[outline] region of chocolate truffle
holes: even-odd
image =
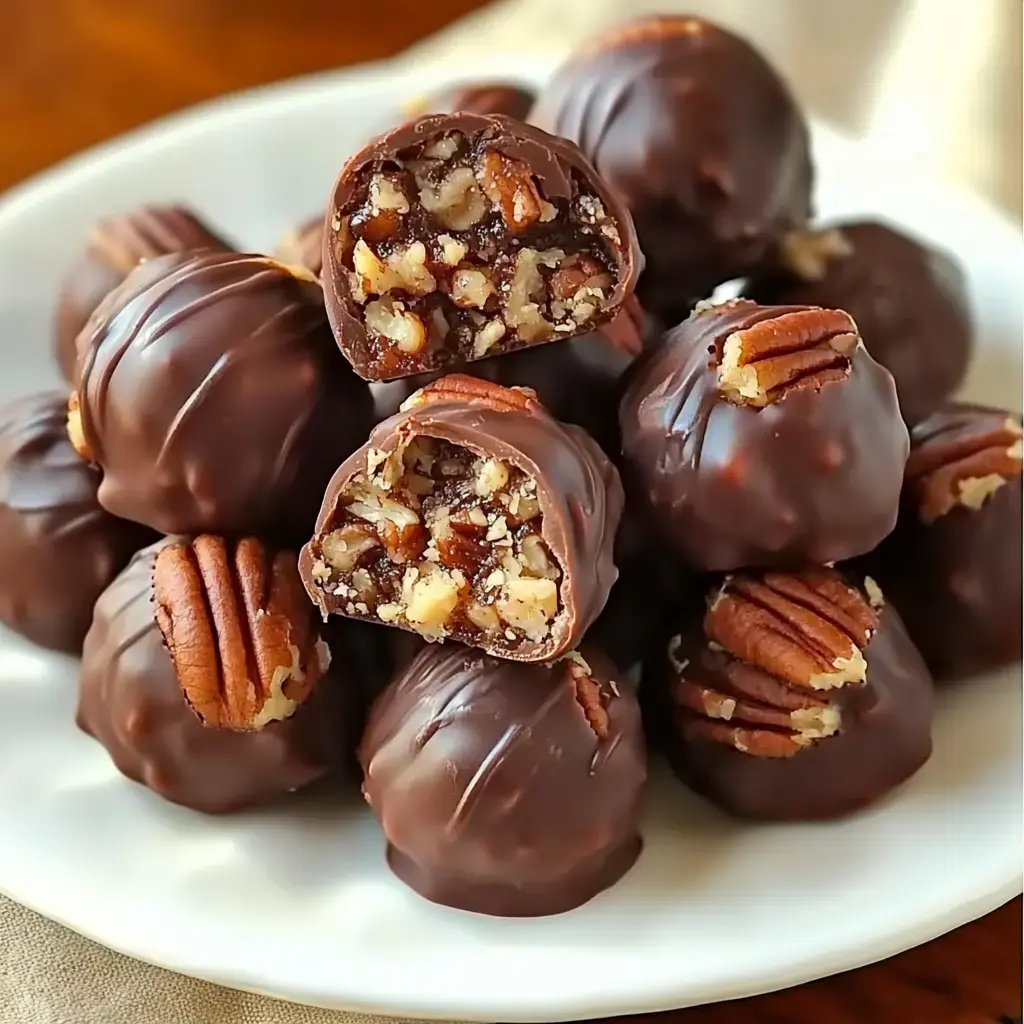
[[[294,558],[273,552],[252,539],[231,544],[206,536],[195,541],[169,538],[139,553],[99,599],[84,650],[77,722],[106,748],[118,770],[169,800],[208,813],[229,812],[272,799],[311,783],[352,754],[358,725],[348,704],[356,671],[350,651],[335,650],[333,660],[318,634],[313,613],[295,575]],[[163,579],[153,586],[159,560]],[[170,642],[170,653],[160,632],[163,626]]]
[[[602,610],[617,576],[612,551],[624,499],[618,473],[599,447],[582,429],[555,421],[529,390],[504,388],[456,374],[433,383],[411,397],[399,414],[376,427],[367,444],[342,464],[328,487],[314,537],[300,554],[300,572],[310,595],[323,612],[387,623],[437,641],[450,637],[507,659],[544,662],[573,650]]]
[[[629,214],[573,144],[508,118],[461,113],[424,117],[378,138],[348,162],[334,187],[324,245],[324,284],[327,307],[339,346],[359,374],[369,380],[390,380],[579,335],[611,320],[631,294],[642,263]]]
[[[324,214],[321,213],[304,221],[281,241],[274,253],[275,258],[286,265],[303,267],[319,278],[322,274],[323,262]]]
[[[872,549],[894,528],[909,443],[890,374],[872,359],[860,341],[855,323],[845,312],[802,306],[764,307],[740,300],[701,309],[673,331],[634,373],[619,412],[628,476],[667,542],[696,569],[722,571],[751,565],[822,564],[854,557]]]
[[[506,387],[522,386],[533,390],[540,401],[556,419],[584,427],[610,455],[618,452],[618,406],[621,396],[623,375],[648,343],[643,312],[635,299],[630,299],[613,321],[587,334],[564,341],[477,361],[464,368],[472,376]],[[410,395],[444,374],[439,372],[371,384],[377,421],[393,415]]]
[[[815,232],[793,233],[781,246],[774,265],[749,282],[743,293],[763,303],[807,304],[846,310],[855,319],[868,352],[893,374],[904,419],[913,425],[942,405],[964,379],[973,346],[972,330],[963,273],[953,259],[882,223],[855,222]]]
[[[179,206],[144,206],[125,214],[100,221],[92,228],[84,251],[65,277],[58,305],[54,341],[56,359],[66,380],[74,384],[77,359],[76,339],[99,304],[141,261],[168,254],[200,249],[229,250],[230,246],[201,222],[195,214]]]
[[[706,21],[692,17],[647,17],[612,29],[583,46],[542,91],[529,120],[578,144],[606,181],[622,195],[633,217],[647,264],[638,292],[644,305],[670,323],[679,322],[689,300],[705,297],[721,282],[744,275],[760,263],[779,236],[806,223],[811,209],[812,172],[807,125],[784,81],[749,44]]]
[[[97,598],[129,561],[133,553],[155,539],[148,530],[110,515],[97,502],[100,474],[77,455],[66,435],[66,395],[45,392],[10,403],[0,409],[0,621],[38,645],[72,654],[80,653]]]
[[[528,665],[496,659],[455,644],[425,647],[375,702],[360,748],[365,794],[388,839],[388,864],[400,879],[428,900],[465,910],[500,916],[543,916],[572,910],[617,882],[634,863],[641,849],[638,814],[646,773],[644,740],[636,697],[604,655],[591,647],[547,665]]]
[[[408,115],[415,116],[431,113],[466,112],[483,115],[501,114],[521,121],[525,120],[535,101],[535,93],[515,83],[501,82],[469,82],[454,85],[414,101],[409,106]]]
[[[953,403],[914,427],[898,528],[869,561],[871,567],[902,614],[909,631],[938,681],[957,679],[1020,660],[1022,612],[1022,435],[1020,414],[973,405]]]
[[[670,638],[654,677],[648,709],[672,767],[685,782],[734,815],[771,820],[830,818],[848,813],[875,801],[914,774],[930,756],[934,688],[929,672],[899,618],[870,577],[851,582],[832,569],[816,568],[794,573],[742,572],[710,586],[705,614]]]
[[[355,449],[368,428],[372,404],[368,389],[338,355],[325,314],[319,282],[267,257],[213,252],[164,256],[141,264],[104,303],[91,322],[82,352],[79,389],[72,400],[68,426],[77,449],[104,470],[98,499],[108,511],[167,533],[220,532],[265,532],[297,539],[308,537],[323,490],[338,462]]]

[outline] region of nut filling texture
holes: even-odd
[[[603,610],[617,575],[612,552],[624,499],[617,471],[594,440],[578,427],[557,422],[529,389],[507,388],[464,375],[449,375],[412,394],[396,415],[378,425],[365,445],[339,467],[326,492],[314,535],[300,553],[299,570],[308,594],[325,615],[337,614],[408,630],[434,642],[451,638],[513,661],[545,661],[571,651]]]
[[[623,247],[630,242],[612,208],[591,184],[584,169],[561,165],[557,187],[551,187],[526,151],[502,144],[503,132],[532,130],[505,119],[477,117],[462,131],[459,116],[427,119],[434,127],[388,147],[386,138],[370,160],[355,159],[343,174],[327,226],[324,256],[343,312],[332,313],[341,346],[361,375],[370,380],[388,380],[581,334],[609,320],[621,302]]]
[[[346,600],[346,614],[406,625],[432,641],[450,636],[472,645],[486,634],[492,646],[514,648],[525,638],[536,643],[547,640],[562,609],[559,593],[560,570],[541,535],[542,518],[535,480],[499,460],[481,458],[463,447],[419,436],[387,456],[369,472],[358,474],[344,492],[329,531],[321,538],[313,575],[321,587]]]

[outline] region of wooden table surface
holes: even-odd
[[[480,0],[391,0],[386,4],[317,0],[0,0],[0,191],[73,152],[173,110],[222,93],[302,73],[388,56],[482,4]],[[630,1020],[652,1024],[743,1024],[991,1024],[1021,1016],[1021,902],[1019,898],[984,919],[929,944],[880,964],[782,993],[744,1001]]]

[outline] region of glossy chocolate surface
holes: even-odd
[[[18,400],[0,408],[0,621],[38,645],[72,654],[80,653],[97,598],[137,551],[154,539],[148,530],[110,515],[101,508],[96,497],[101,475],[76,454],[66,434],[66,395],[59,393],[42,393]]]
[[[79,402],[82,434],[90,455],[103,471],[99,500],[110,512],[166,532],[268,532],[290,539],[307,537],[324,487],[336,465],[364,438],[371,414],[369,391],[338,355],[323,309],[320,285],[269,258],[228,253],[170,255],[142,263],[106,301],[91,322],[82,357]]]
[[[725,342],[734,333],[809,307],[762,307],[743,300],[700,310],[666,336],[664,343],[636,368],[619,410],[626,475],[667,543],[697,569],[723,571],[743,566],[825,563],[847,559],[873,549],[894,527],[909,442],[890,375],[860,346],[853,351],[846,370],[819,386],[795,386],[762,408],[733,403],[720,391],[718,374]]]
[[[324,614],[344,614],[380,622],[372,607],[361,614],[320,575],[324,554],[323,540],[335,529],[346,506],[348,490],[358,477],[373,477],[375,468],[414,438],[429,438],[455,445],[484,460],[496,460],[535,481],[542,522],[539,535],[560,572],[558,584],[558,612],[545,639],[508,638],[506,633],[474,634],[473,643],[503,657],[525,661],[545,661],[572,651],[604,608],[617,575],[612,551],[624,501],[618,473],[593,439],[579,428],[556,422],[528,390],[501,389],[469,377],[455,375],[441,379],[412,399],[407,410],[376,426],[367,443],[340,466],[327,488],[313,540],[301,550],[299,566],[308,593]],[[414,630],[405,619],[389,620],[392,625]]]
[[[293,716],[252,733],[206,727],[187,704],[154,616],[153,572],[156,555],[167,539],[137,555],[97,602],[95,619],[85,642],[77,717],[78,725],[104,745],[117,768],[126,776],[149,787],[165,799],[206,813],[225,813],[269,801],[314,782],[333,767],[344,766],[351,753],[361,714],[359,699],[363,697],[351,650],[334,650],[332,668]]]
[[[365,795],[388,837],[388,864],[403,881],[431,901],[475,912],[503,916],[542,916],[572,910],[615,883],[632,866],[640,851],[639,805],[646,774],[644,739],[636,697],[604,655],[592,648],[551,665],[527,665],[494,659],[454,643],[424,648],[374,704],[360,750]]]
[[[1021,422],[1019,413],[965,404],[950,404],[915,427],[898,528],[868,561],[871,569],[893,600],[937,680],[956,680],[1021,660],[1022,649],[1022,530]]]
[[[705,737],[696,737],[688,726],[693,715],[680,690],[683,680],[707,692],[731,694],[745,710],[736,710],[726,719],[727,708],[710,704],[722,729],[739,724],[741,716],[759,723],[761,745],[771,744],[773,730],[767,697],[759,701],[739,696],[750,687],[764,687],[765,681],[754,678],[756,669],[738,664],[728,652],[710,643],[701,624],[702,609],[679,623],[681,635],[665,647],[647,693],[650,727],[679,778],[733,815],[766,820],[810,820],[842,816],[874,802],[913,775],[930,756],[935,689],[930,674],[893,605],[886,603],[878,612],[878,628],[862,652],[867,665],[865,682],[812,692],[815,699],[840,711],[839,732],[823,736],[789,756],[766,756]],[[787,684],[767,679],[766,695]]]
[[[414,101],[410,106],[410,114],[466,112],[485,115],[498,114],[505,115],[520,121],[525,120],[536,99],[534,92],[514,83],[500,82],[471,82],[452,86]]]
[[[638,290],[643,304],[672,324],[680,321],[690,300],[706,297],[718,283],[744,274],[761,262],[778,236],[805,223],[811,211],[812,170],[807,126],[786,85],[750,44],[700,18],[667,16],[636,19],[596,37],[567,62],[542,91],[529,120],[578,144],[605,180],[622,195],[633,216],[647,265]]]
[[[213,232],[192,212],[180,206],[144,206],[130,212],[98,222],[91,231],[84,251],[66,274],[58,304],[54,341],[55,356],[65,380],[75,383],[77,356],[76,339],[99,304],[142,260],[168,254],[200,249],[230,250],[231,246]]]
[[[743,292],[762,303],[806,304],[846,310],[855,319],[869,353],[894,376],[902,413],[909,424],[918,422],[940,406],[963,381],[974,344],[964,274],[951,256],[928,247],[897,230],[878,222],[851,222],[792,243],[798,250],[788,257],[783,253],[784,265],[756,276]]]
[[[338,344],[357,372],[367,380],[387,380],[456,367],[461,363],[579,335],[612,320],[632,294],[643,260],[628,211],[572,143],[504,116],[457,113],[425,116],[379,137],[348,161],[337,180],[329,208],[324,243],[324,285],[327,308]],[[490,153],[503,165],[497,176],[508,203],[496,204],[479,192],[480,218],[461,230],[448,225],[422,207],[423,188],[402,191],[407,210],[395,230],[405,238],[405,245],[425,244],[429,272],[443,284],[413,299],[425,300],[416,310],[430,335],[425,348],[411,355],[392,346],[383,352],[379,339],[371,338],[353,284],[351,247],[361,241],[392,245],[390,233],[378,241],[376,221],[356,230],[351,221],[366,207],[372,176],[386,172],[401,177],[422,160],[425,149],[457,136],[466,140],[476,167]],[[525,250],[588,253],[603,262],[613,281],[597,312],[581,324],[569,318],[535,337],[524,338],[502,308],[496,312],[507,331],[482,351],[455,351],[453,319],[466,310],[463,302],[448,302],[448,280],[454,268],[438,260],[436,251],[446,237],[468,249],[458,267],[489,270]],[[508,175],[510,166],[526,168],[536,195]],[[535,220],[526,215],[540,200],[552,208]],[[435,311],[445,317],[445,334],[435,334]],[[507,302],[512,272],[496,292]],[[586,196],[600,203],[601,217],[593,214],[593,203],[583,206]],[[507,218],[527,217],[523,224],[512,229]],[[408,307],[412,299],[400,289],[392,288]],[[547,287],[555,262],[541,275]],[[486,316],[496,316],[492,300]]]

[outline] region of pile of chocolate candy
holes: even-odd
[[[911,776],[929,757],[935,685],[1019,659],[1021,634],[1021,422],[1015,413],[949,402],[966,369],[972,338],[959,273],[948,259],[881,223],[815,226],[807,124],[781,79],[747,43],[700,19],[652,18],[625,25],[580,49],[536,99],[513,86],[481,85],[425,100],[421,116],[371,142],[342,168],[325,214],[303,224],[273,257],[241,254],[183,208],[147,208],[98,224],[60,299],[55,348],[70,391],[16,401],[0,414],[0,618],[37,644],[82,655],[78,724],[102,743],[120,771],[169,800],[206,812],[226,812],[285,795],[328,774],[351,781],[357,767],[396,874],[429,900],[485,913],[540,916],[573,908],[614,883],[637,860],[648,742],[664,753],[681,781],[736,815],[773,820],[836,817],[874,801]],[[709,302],[716,286],[736,279],[745,298]]]

